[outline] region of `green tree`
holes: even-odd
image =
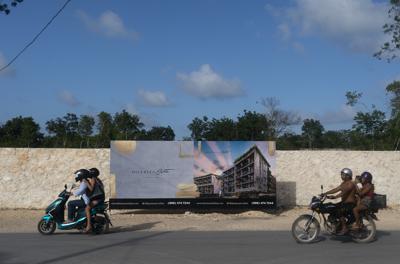
[[[298,150],[302,148],[303,143],[303,139],[301,136],[301,135],[296,134],[287,132],[282,135],[278,137],[277,142],[276,140],[277,149],[282,150]]]
[[[72,142],[78,135],[79,124],[79,120],[76,114],[72,113],[68,113],[62,118],[65,120],[66,130],[67,140],[69,140]]]
[[[300,124],[301,118],[296,113],[284,110],[279,107],[280,103],[279,100],[273,97],[268,97],[261,100],[261,104],[265,109],[265,115],[269,125],[268,135],[269,139],[276,139],[283,134],[289,132],[289,128],[294,125]]]
[[[124,110],[120,113],[116,113],[114,117],[114,126],[116,130],[116,139],[136,139],[137,136],[140,130],[144,125],[144,124],[140,122],[140,119],[138,115],[128,113],[128,112]]]
[[[209,130],[209,122],[208,117],[204,116],[203,117],[202,119],[201,119],[197,117],[193,119],[191,123],[187,126],[188,128],[191,132],[191,138],[194,140],[206,140],[207,134]]]
[[[311,149],[315,147],[320,147],[321,139],[324,131],[324,127],[322,125],[319,120],[309,119],[305,119],[303,122],[302,131],[302,135],[305,139],[308,144],[308,148]]]
[[[39,147],[43,139],[43,135],[40,131],[40,126],[34,121],[32,117],[24,117],[20,116],[7,121],[0,129],[0,145],[3,147]]]
[[[14,0],[10,1],[10,4],[4,4],[0,3],[0,13],[4,12],[7,16],[10,12],[10,6],[15,7],[19,4],[23,2],[23,0]]]
[[[60,118],[52,119],[46,122],[46,129],[49,134],[55,138],[55,144],[57,147],[58,142],[62,142],[62,147],[78,147],[79,138],[78,129],[79,121],[77,115],[73,113],[67,113],[64,117]]]
[[[95,124],[95,121],[93,117],[88,115],[81,115],[79,121],[78,128],[78,132],[81,138],[85,140],[86,140],[86,147],[89,147],[89,143],[90,137],[93,133],[93,128]],[[82,140],[81,142],[81,148],[82,146]]]
[[[156,127],[152,127],[149,131],[144,131],[144,134],[143,132],[141,133],[145,135],[140,138],[140,139],[151,140],[160,140],[167,141],[174,140],[175,138],[175,134],[173,130],[170,126],[165,127],[159,126]]]
[[[55,140],[55,145],[53,145],[53,147],[57,147],[58,146],[58,142],[61,142],[61,147],[66,147],[67,142],[66,121],[61,118],[55,118],[57,119],[52,119],[46,122],[46,129],[50,136],[54,138]]]
[[[400,112],[400,81],[395,81],[391,83],[386,87],[386,92],[391,95],[390,101],[391,111],[391,115],[392,117],[396,117]]]
[[[391,83],[386,87],[386,92],[390,95],[391,117],[391,118],[388,122],[388,140],[395,143],[391,146],[395,149],[393,150],[398,150],[400,146],[400,81],[395,81]]]
[[[385,113],[376,109],[369,113],[358,112],[354,118],[356,123],[353,128],[368,140],[372,145],[372,149],[375,150],[376,146],[377,140],[381,139],[384,134],[385,130],[387,126],[387,122],[385,120]]]
[[[379,59],[385,59],[389,62],[397,58],[400,50],[400,0],[390,0],[391,7],[388,12],[389,17],[392,21],[383,25],[383,29],[384,33],[390,36],[390,40],[384,43],[380,50],[373,55]]]
[[[356,91],[347,91],[345,95],[347,100],[346,105],[353,107],[358,103],[362,96],[362,93],[360,93]]]
[[[338,131],[327,131],[322,135],[321,142],[323,148],[336,149],[346,149],[350,148],[351,145],[349,131],[347,130],[340,130]]]
[[[96,146],[100,147],[107,148],[110,146],[110,141],[115,138],[113,138],[114,130],[113,120],[112,115],[103,111],[97,115],[98,120],[97,125],[98,133],[97,137],[98,141],[96,145]]]
[[[266,140],[270,139],[269,136],[270,124],[264,114],[258,113],[254,111],[250,111],[244,110],[243,114],[238,116],[237,127],[238,140]]]
[[[214,118],[209,122],[208,123],[208,130],[205,134],[205,138],[208,140],[236,140],[238,135],[237,134],[237,126],[236,122],[232,119],[227,117],[223,117],[219,119]]]

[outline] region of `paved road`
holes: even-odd
[[[400,231],[379,231],[378,240],[370,244],[356,244],[345,239],[334,240],[329,237],[322,237],[320,242],[309,245],[299,245],[294,242],[289,232],[282,231],[244,232],[194,232],[190,231],[170,232],[160,232],[132,231],[132,229],[116,230],[110,234],[99,236],[94,236],[71,233],[57,233],[51,236],[44,236],[35,233],[29,234],[0,234],[0,264],[12,264],[34,263],[39,264],[62,263],[155,263],[231,263],[294,263],[298,264],[307,263],[342,263],[359,263],[361,255],[365,253],[364,264],[382,264],[399,263],[400,257]]]

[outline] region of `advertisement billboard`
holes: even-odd
[[[157,205],[168,204],[173,204],[178,201],[191,201],[185,205],[192,205],[201,202],[217,205],[220,201],[225,205],[240,200],[249,202],[253,199],[274,201],[276,194],[276,183],[275,174],[276,170],[275,147],[275,142],[259,141],[111,141],[111,172],[116,178],[116,199],[128,199],[132,202],[143,201],[149,202],[154,201]]]

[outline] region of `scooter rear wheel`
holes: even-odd
[[[47,221],[43,219],[41,220],[40,220],[37,227],[38,227],[39,234],[40,233],[44,235],[48,235],[53,234],[56,229],[56,225],[55,221],[52,220],[48,221]]]

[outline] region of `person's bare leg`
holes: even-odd
[[[341,227],[342,225],[341,231],[337,234],[346,234],[348,231],[348,229],[346,225],[346,221],[345,217],[340,217]]]
[[[85,211],[87,219],[87,224],[85,230],[86,233],[90,232],[91,228],[91,217],[90,213],[91,207],[90,205],[87,205],[85,209]]]
[[[360,228],[360,210],[361,212],[360,208],[361,206],[359,205],[357,206],[353,209],[353,213],[355,218],[355,221],[353,225],[352,224],[352,228],[358,228],[356,229]]]

